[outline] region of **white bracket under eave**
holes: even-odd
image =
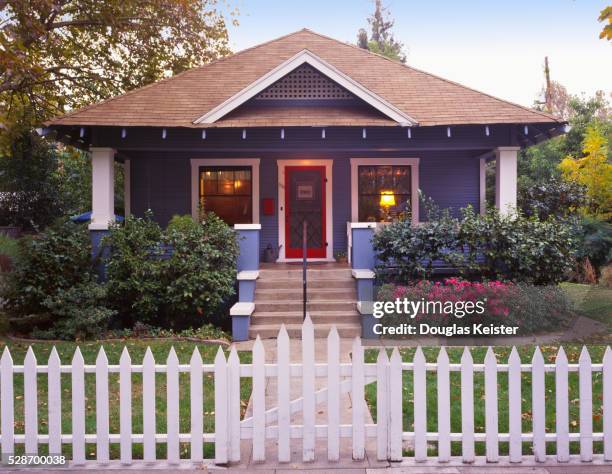
[[[304,64],[308,64],[325,76],[400,125],[405,126],[419,125],[417,121],[386,100],[308,50],[304,49],[275,68],[262,76],[223,102],[195,120],[193,124],[214,123],[285,76]]]

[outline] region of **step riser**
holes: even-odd
[[[279,315],[273,315],[259,316],[255,313],[251,318],[251,326],[255,326],[259,324],[302,324],[302,316],[287,316],[279,313]],[[360,324],[360,319],[359,315],[352,315],[344,317],[336,317],[338,316],[331,317],[324,315],[310,315],[314,324],[340,324],[349,323]]]
[[[317,311],[321,312],[328,311],[342,311],[351,312],[356,310],[356,303],[352,302],[310,302],[306,304],[309,311]],[[257,302],[255,306],[257,311],[268,312],[283,312],[300,311],[302,306],[301,302],[295,301],[296,302],[285,303]]]
[[[256,289],[302,289],[302,283],[301,279],[273,280],[264,280],[258,279],[256,283]],[[309,279],[307,282],[309,288],[315,289],[319,288],[340,289],[354,289],[356,285],[354,280],[339,280],[327,279],[315,280]]]
[[[302,279],[302,269],[297,269],[295,270],[259,270],[259,280],[271,280]],[[316,270],[308,269],[307,273],[307,277],[309,280],[322,279],[348,279],[352,278],[351,269],[335,270]]]
[[[356,290],[345,290],[330,292],[317,291],[315,289],[307,291],[307,300],[313,302],[332,300],[345,300],[347,299],[356,300]],[[291,292],[263,293],[255,291],[255,304],[257,305],[264,302],[285,301],[296,301],[301,303],[303,294],[301,291]]]
[[[249,331],[249,338],[254,339],[259,335],[261,339],[273,339],[278,337],[278,329],[268,329],[258,330],[251,327]],[[353,338],[361,335],[361,329],[358,327],[354,328],[342,328],[338,330],[340,337],[345,338]],[[315,327],[315,338],[325,338],[329,335],[329,330]],[[297,329],[290,329],[287,331],[290,338],[301,338],[301,330]]]

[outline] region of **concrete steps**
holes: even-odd
[[[301,336],[302,312],[302,270],[300,266],[277,265],[260,270],[255,292],[255,310],[251,318],[249,337],[276,338],[283,323],[291,337]],[[334,324],[341,337],[351,338],[361,334],[360,316],[356,308],[356,286],[349,267],[342,265],[321,267],[314,265],[308,269],[308,296],[307,309],[315,326],[315,337],[326,337]]]

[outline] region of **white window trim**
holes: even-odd
[[[332,174],[333,164],[333,160],[277,160],[278,172],[278,233],[279,253],[278,262],[282,262],[301,261],[303,259],[286,258],[285,231],[285,167],[290,166],[325,166],[326,188],[325,186],[326,198],[326,239],[327,245],[325,258],[321,258],[307,259],[310,261],[334,261],[333,254],[333,178]]]
[[[226,158],[222,159],[190,159],[191,171],[191,211],[193,219],[198,219],[199,209],[199,167],[204,166],[250,166],[252,171],[252,218],[253,224],[259,224],[260,215],[259,194],[259,172],[260,158]]]
[[[393,165],[400,166],[411,166],[411,192],[412,222],[416,225],[419,221],[419,158],[351,158],[351,218],[353,223],[358,222],[358,166],[374,166],[378,165],[385,166]]]
[[[123,164],[124,174],[124,214],[126,218],[131,215],[131,164],[130,159],[125,159]]]
[[[385,115],[403,126],[417,126],[418,122],[384,99],[311,52],[304,49],[264,75],[216,107],[194,121],[194,124],[209,124],[215,122],[294,70],[306,62],[318,71]]]

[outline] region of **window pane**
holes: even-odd
[[[252,223],[252,194],[251,169],[238,167],[222,167],[200,167],[200,201],[204,210],[213,212],[229,224]]]
[[[411,187],[411,171],[409,166],[371,165],[373,166],[359,166],[358,171],[358,220],[363,221],[378,221],[395,218],[410,209]],[[383,194],[392,194],[396,205],[390,206],[381,206],[381,195]]]

